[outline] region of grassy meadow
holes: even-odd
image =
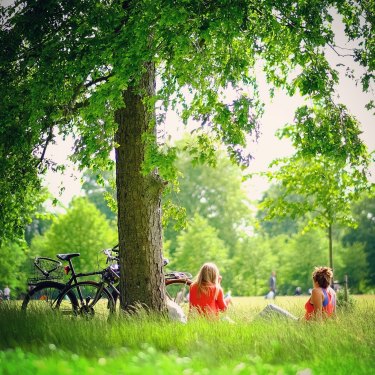
[[[234,302],[227,314],[235,323],[225,321],[209,321],[202,319],[191,319],[186,325],[141,313],[136,317],[123,317],[110,322],[95,318],[90,320],[65,318],[57,314],[22,314],[16,301],[0,303],[0,374],[36,375],[49,374],[181,374],[185,375],[212,374],[352,374],[375,374],[375,296],[356,296],[353,308],[340,310],[336,319],[321,323],[316,322],[308,323],[288,321],[280,319],[269,320],[257,319],[256,315],[269,303],[262,297],[234,298]],[[297,316],[303,316],[303,306],[308,296],[295,297],[278,297],[275,303]]]

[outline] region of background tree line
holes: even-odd
[[[246,192],[243,181],[243,170],[231,162],[224,152],[218,149],[212,166],[198,163],[192,167],[191,158],[180,142],[177,163],[180,171],[179,188],[165,195],[164,199],[183,209],[180,221],[169,220],[164,230],[164,256],[170,258],[168,269],[184,270],[196,274],[201,264],[207,261],[215,261],[222,271],[224,288],[232,290],[234,295],[263,295],[268,288],[267,281],[271,270],[277,271],[279,294],[293,294],[298,285],[305,293],[311,285],[311,268],[316,265],[328,264],[327,232],[322,228],[306,228],[307,217],[264,219],[268,212],[261,203],[272,197],[276,199],[284,194],[284,188],[279,184],[271,185],[259,202],[252,201]],[[76,260],[77,267],[84,272],[102,267],[99,251],[117,243],[116,218],[111,198],[114,194],[111,174],[107,172],[98,175],[90,171],[85,171],[83,187],[84,196],[73,199],[64,213],[50,213],[43,205],[26,230],[25,242],[4,242],[0,249],[0,255],[3,260],[0,275],[0,285],[8,284],[19,293],[24,291],[32,257],[39,255],[54,257],[56,253],[81,252],[81,257]],[[369,193],[364,195],[357,203],[350,205],[356,227],[337,225],[334,232],[335,254],[335,279],[341,282],[347,273],[352,292],[361,293],[375,290],[375,197]],[[113,209],[108,208],[108,201]]]

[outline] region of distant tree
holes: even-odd
[[[348,282],[351,293],[363,293],[367,290],[369,282],[368,276],[369,274],[369,266],[367,260],[366,253],[364,250],[364,244],[357,242],[349,246],[345,247],[341,246],[338,247],[337,252],[341,259],[340,264],[336,268],[336,275],[335,279],[343,285],[346,274],[348,277]]]
[[[271,185],[265,193],[259,202],[261,204],[256,213],[257,224],[259,224],[262,230],[270,236],[272,237],[277,236],[283,234],[292,235],[297,233],[303,225],[302,219],[298,220],[297,218],[292,219],[291,217],[276,217],[278,218],[264,220],[267,215],[267,210],[262,208],[262,202],[268,199],[276,200],[284,194],[282,185]]]
[[[281,249],[273,247],[271,241],[265,236],[258,235],[254,236],[245,236],[237,243],[235,253],[233,259],[230,259],[230,265],[228,273],[228,282],[229,286],[235,295],[265,295],[268,289],[268,282],[269,276],[272,270],[278,270],[277,254]]]
[[[177,238],[177,248],[171,263],[171,267],[187,271],[193,274],[197,274],[201,266],[206,262],[215,262],[218,266],[221,272],[225,272],[225,268],[228,260],[228,250],[225,245],[224,241],[219,238],[217,229],[208,224],[208,220],[196,213],[185,229]]]
[[[28,245],[30,246],[32,239],[36,236],[40,236],[44,234],[52,224],[52,214],[49,214],[45,212],[38,212],[33,215],[31,223],[26,226],[25,231],[25,239]]]
[[[369,195],[362,196],[361,200],[353,205],[353,215],[358,227],[348,229],[347,233],[343,238],[344,245],[349,247],[357,243],[362,244],[366,257],[369,269],[368,276],[368,284],[375,287],[375,202],[374,191]]]
[[[2,291],[7,284],[11,290],[11,296],[13,297],[18,296],[18,294],[26,291],[26,282],[32,267],[27,263],[28,255],[28,250],[26,245],[22,242],[18,243],[14,241],[6,241],[0,247],[0,256],[1,260],[0,275],[0,288]]]
[[[83,180],[82,189],[85,193],[86,197],[105,215],[108,220],[113,222],[117,220],[116,192],[114,184],[115,177],[113,171],[107,171],[95,172],[88,169],[83,174],[82,178]]]
[[[269,179],[279,181],[282,186],[282,195],[274,198],[270,196],[262,202],[261,207],[267,210],[266,218],[285,217],[308,217],[308,227],[319,226],[326,228],[329,240],[329,264],[333,269],[332,230],[334,224],[353,224],[353,218],[351,212],[351,206],[360,196],[361,192],[368,190],[370,186],[368,179],[370,157],[365,146],[359,136],[361,132],[358,121],[350,115],[343,105],[336,106],[331,103],[325,103],[324,107],[320,105],[311,109],[305,106],[297,110],[295,122],[280,131],[280,137],[287,137],[291,139],[296,151],[292,157],[279,160],[272,163],[279,169],[268,173]]]
[[[330,259],[326,250],[326,236],[324,231],[318,227],[304,233],[298,233],[287,239],[283,236],[281,236],[284,241],[281,245],[278,254],[278,289],[281,294],[293,295],[295,291],[296,287],[301,287],[305,294],[308,289],[312,287],[312,272],[315,266],[319,266],[326,265]],[[271,238],[271,247],[273,241],[275,240]]]
[[[178,192],[174,192],[167,197],[175,204],[184,208],[187,220],[192,219],[197,214],[206,219],[210,226],[216,228],[218,236],[225,244],[231,255],[243,228],[249,225],[251,218],[250,202],[243,184],[243,175],[240,167],[233,164],[225,153],[221,151],[212,152],[211,165],[201,163],[193,157],[186,151],[179,151],[176,164],[180,174],[178,179],[179,187]],[[165,240],[171,241],[171,255],[175,246],[178,233],[173,227],[174,221],[170,222],[166,228],[164,234]],[[179,147],[189,147],[193,142],[193,138],[185,138]]]
[[[66,214],[59,215],[54,220],[51,226],[43,236],[35,236],[31,245],[31,251],[33,255],[46,256],[55,257],[57,253],[63,253],[76,252],[82,255],[74,260],[79,270],[84,271],[91,271],[97,268],[98,264],[100,250],[110,247],[118,242],[117,237],[116,228],[111,227],[103,214],[97,209],[93,203],[89,202],[87,198],[80,197],[73,200]]]
[[[44,234],[50,226],[55,215],[53,212],[57,208],[62,209],[66,208],[58,200],[53,198],[48,189],[44,187],[40,193],[40,202],[36,211],[31,218],[31,222],[26,225],[24,234],[26,241],[29,247],[32,241],[35,236],[39,236]]]

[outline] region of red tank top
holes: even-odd
[[[190,287],[189,301],[190,303],[190,310],[196,309],[198,313],[206,315],[218,315],[219,311],[225,311],[227,307],[226,303],[224,299],[223,292],[222,288],[218,288],[214,285],[210,286],[208,293],[209,294],[199,293],[197,284],[193,283]]]
[[[331,289],[330,287],[326,289],[322,288],[322,289],[324,296],[323,304],[322,309],[323,314],[327,317],[331,316],[334,312],[335,311],[336,299],[335,293],[332,288]],[[310,298],[309,298],[305,305],[305,319],[309,321],[312,317],[314,313],[314,305],[310,302]]]

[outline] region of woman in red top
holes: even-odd
[[[314,318],[319,320],[320,319],[331,316],[335,312],[336,302],[336,295],[334,290],[330,286],[331,281],[333,276],[332,270],[328,267],[316,267],[314,270],[312,275],[314,287],[312,291],[311,296],[305,305],[305,319],[310,320]]]
[[[189,297],[190,311],[196,311],[200,314],[208,316],[218,316],[219,311],[225,311],[229,302],[229,298],[225,299],[224,297],[223,290],[220,285],[221,279],[217,266],[213,263],[205,263],[201,268],[196,278],[196,281],[191,284],[190,289]]]

